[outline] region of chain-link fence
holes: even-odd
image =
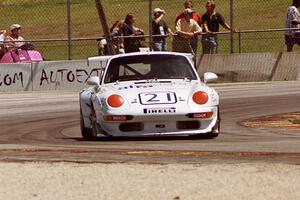
[[[84,59],[89,56],[99,55],[99,49],[101,45],[100,39],[103,35],[103,31],[96,8],[95,0],[2,0],[0,3],[1,20],[0,29],[6,29],[9,35],[10,32],[9,28],[11,24],[17,23],[22,25],[22,34],[24,38],[34,44],[35,48],[43,54],[44,58],[48,60],[73,59]],[[234,28],[241,31],[233,34],[233,42],[232,44],[230,32],[218,35],[219,53],[231,53],[231,44],[234,53],[245,52],[278,52],[285,51],[284,34],[283,30],[275,30],[261,31],[269,29],[283,29],[285,21],[286,13],[287,8],[291,5],[291,0],[271,0],[265,1],[255,0],[215,0],[216,6],[216,11],[222,14],[229,25],[230,23],[230,17],[233,13],[233,20]],[[116,21],[121,21],[125,19],[126,14],[133,13],[136,18],[134,26],[143,30],[144,36],[141,42],[143,47],[149,47],[149,15],[153,16],[149,9],[149,5],[152,5],[152,10],[158,7],[167,11],[164,19],[170,28],[174,31],[176,16],[184,10],[184,0],[101,0],[109,28]],[[206,12],[206,0],[193,0],[193,10],[197,12],[201,15]],[[166,37],[167,50],[172,51],[172,42],[173,36]],[[197,44],[198,48],[197,55],[202,53],[201,35],[200,35]],[[295,47],[294,51],[299,51],[299,47]],[[230,6],[233,1],[233,7]],[[227,30],[221,29],[222,32]]]

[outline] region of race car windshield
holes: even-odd
[[[146,80],[151,79],[183,79],[196,80],[197,77],[192,68],[193,66],[188,62],[187,58],[182,56],[176,55],[139,55],[137,56],[120,57],[112,60],[109,65],[105,76],[104,83],[110,83],[118,81]]]

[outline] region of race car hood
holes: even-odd
[[[186,104],[193,94],[195,92],[200,90],[211,94],[211,89],[201,82],[197,80],[190,81],[188,80],[158,80],[156,81],[138,81],[124,82],[109,84],[105,85],[103,89],[109,94],[118,94],[122,96],[130,105],[132,102],[147,105],[152,105],[157,103],[161,105],[170,103],[181,102],[181,103],[186,102]],[[162,103],[158,103],[159,100]]]

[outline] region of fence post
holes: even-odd
[[[149,0],[149,48],[151,52],[152,50],[153,39],[152,36],[152,0]]]
[[[234,0],[230,0],[230,28],[231,26],[230,33],[230,53],[234,53],[234,31],[233,33],[234,27]]]
[[[71,27],[71,0],[67,0],[67,27],[68,31],[67,29],[68,41],[68,60],[71,60],[72,54],[72,40],[71,36],[72,38]]]
[[[277,59],[271,71],[270,78],[269,76],[268,81],[273,81],[274,76],[276,72],[280,62],[282,58],[283,52],[280,52],[278,55]]]
[[[95,0],[99,18],[101,24],[105,35],[105,38],[107,42],[108,50],[110,55],[114,55],[115,53],[115,51],[112,38],[108,27],[106,18],[103,7],[100,0]]]
[[[239,46],[238,45],[239,51],[240,54],[241,52],[241,33],[239,30],[238,35],[238,44]]]

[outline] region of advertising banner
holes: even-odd
[[[31,79],[31,63],[17,64],[13,63],[15,64],[1,64],[0,67],[0,92],[4,92],[9,91],[13,92],[14,91],[25,91],[32,90]]]
[[[32,67],[33,73],[33,90],[39,91],[40,90],[79,90],[87,85],[86,84],[89,77],[94,76],[100,76],[101,72],[100,67],[96,66],[90,67],[87,65],[87,61],[83,61],[77,60],[79,61],[53,61],[37,63]]]

